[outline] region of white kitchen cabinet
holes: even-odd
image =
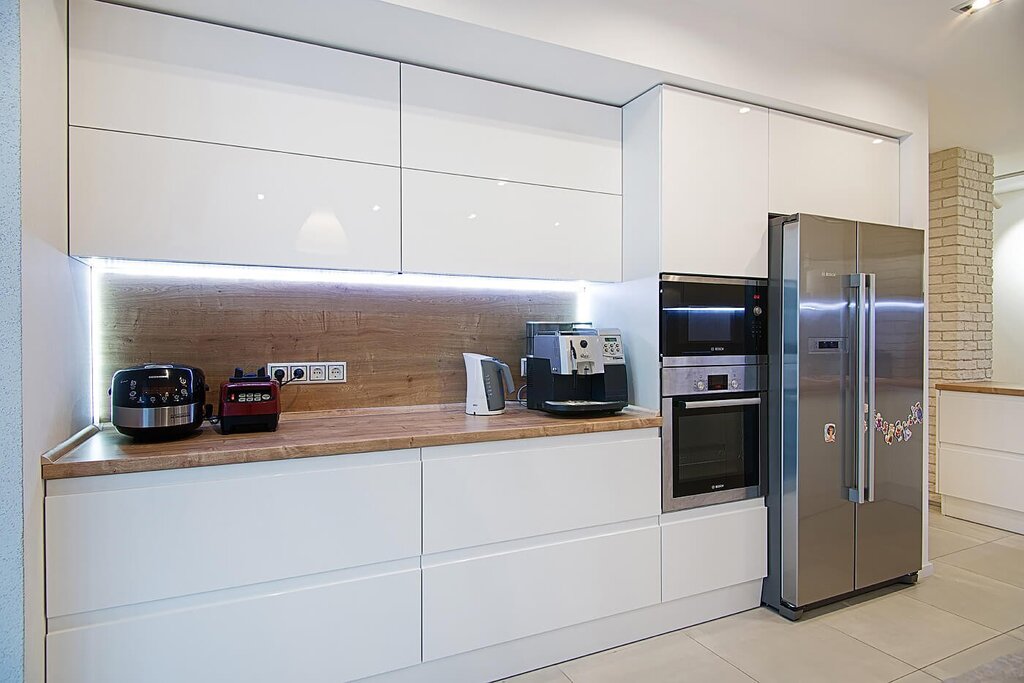
[[[899,140],[781,112],[771,111],[769,117],[770,161],[769,172],[769,210],[774,213],[790,214],[799,212],[892,225],[899,224],[900,182]]]
[[[71,0],[69,23],[69,123],[75,125],[393,165],[400,164],[399,63],[233,28],[90,0]]]
[[[656,604],[660,601],[659,531],[655,519],[605,531],[590,530],[586,536],[534,545],[517,546],[501,551],[445,559],[423,558],[423,660],[428,661]]]
[[[621,108],[404,64],[401,73],[402,167],[610,193],[621,194]]]
[[[70,248],[72,255],[135,259],[322,268],[397,271],[400,265],[400,171],[396,168],[173,139],[73,127],[70,131]]]
[[[264,584],[249,592],[220,591],[199,596],[196,600],[149,603],[131,611],[112,610],[50,621],[46,650],[48,683],[218,683],[237,680],[249,683],[279,683],[283,681],[301,681],[305,683],[338,683],[420,663],[420,573],[416,559],[368,571],[352,572],[340,578],[312,577],[318,580],[300,585]]]
[[[660,513],[660,467],[661,443],[656,429],[423,448],[423,551],[427,554],[655,516]]]
[[[421,475],[418,449],[133,474],[124,474],[49,482],[45,501],[47,613],[50,618],[419,556],[421,548]]]
[[[767,512],[762,498],[666,514],[662,519],[662,601],[669,601],[763,578],[767,573]]]
[[[621,274],[621,196],[405,169],[402,173],[402,270],[407,272],[574,280],[617,281]]]
[[[624,210],[623,270],[626,281],[664,272],[724,276],[767,277],[768,165],[768,113],[764,108],[662,85],[625,105],[623,122]]]
[[[768,112],[764,108],[674,88],[664,88],[662,107],[662,272],[744,276],[765,278],[768,274],[767,237],[768,186]]]

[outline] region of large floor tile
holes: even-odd
[[[918,668],[926,666],[996,636],[998,632],[916,600],[900,595],[894,595],[828,616],[821,622],[834,628]]]
[[[961,675],[1005,655],[1024,653],[1024,641],[1004,635],[985,642],[936,663],[926,668],[926,672],[942,680]]]
[[[929,528],[936,528],[979,539],[986,542],[1000,539],[1012,534],[1010,532],[943,515],[933,510],[929,517]]]
[[[571,683],[570,679],[556,666],[552,666],[503,680],[503,683]]]
[[[681,632],[675,632],[563,664],[561,668],[573,683],[618,683],[628,681],[642,681],[646,683],[703,683],[709,681],[725,683],[752,683],[752,679],[730,664]]]
[[[903,595],[953,613],[998,631],[1005,632],[1024,625],[1024,589],[953,565],[936,563],[933,575],[922,580],[916,585],[905,591]]]
[[[830,683],[881,681],[891,681],[914,671],[913,667],[823,624],[831,615],[809,622],[791,623],[766,610],[756,610],[688,629],[686,634],[761,683],[798,683],[802,681],[822,681],[824,675]]]
[[[942,557],[935,561],[952,565],[1024,588],[1024,537],[1014,535]]]
[[[922,669],[899,679],[893,683],[934,683],[940,680],[926,673]]]
[[[929,559],[933,559],[964,550],[985,543],[986,541],[933,527],[929,529],[928,537],[929,541]]]
[[[1024,627],[1011,631],[1008,635],[1016,637],[1024,641]]]

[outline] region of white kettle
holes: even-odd
[[[480,354],[464,353],[467,379],[466,405],[465,412],[470,415],[496,415],[505,412],[505,394],[510,393],[515,389],[509,366],[496,358]]]

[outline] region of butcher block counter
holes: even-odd
[[[463,404],[357,409],[283,414],[277,432],[256,432],[222,435],[215,427],[208,424],[191,436],[173,441],[142,443],[120,434],[108,424],[81,443],[43,458],[42,475],[44,479],[57,479],[334,455],[577,434],[660,427],[662,418],[655,413],[630,407],[618,415],[593,418],[560,418],[512,404],[504,414],[492,416],[465,415]]]
[[[962,382],[952,383],[948,382],[936,383],[936,389],[940,391],[953,391],[971,393],[1024,397],[1024,384],[1002,382],[989,380],[990,381]]]

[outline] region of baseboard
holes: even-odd
[[[758,607],[761,601],[762,579],[753,581],[572,626],[432,661],[365,679],[377,683],[405,683],[431,681],[478,683],[500,679],[565,661]]]
[[[950,496],[942,495],[942,514],[952,517],[1024,535],[1024,512],[989,505]]]

